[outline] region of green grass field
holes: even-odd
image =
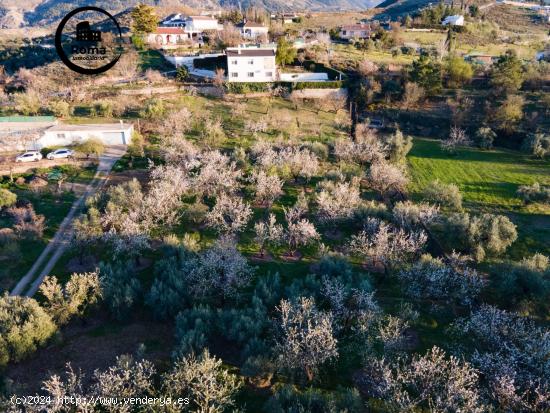
[[[473,212],[490,212],[508,215],[518,227],[519,237],[508,252],[509,258],[518,259],[536,252],[550,254],[550,207],[538,204],[524,205],[520,198],[515,195],[519,186],[536,182],[550,186],[550,161],[538,160],[516,151],[497,149],[487,151],[474,148],[461,148],[456,155],[450,155],[441,150],[439,141],[415,137],[413,148],[409,154],[411,181],[409,190],[413,198],[420,198],[422,190],[432,181],[436,179],[446,183],[454,183],[459,186],[464,198],[464,209]]]

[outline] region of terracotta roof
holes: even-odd
[[[155,31],[156,34],[184,34],[185,32],[183,28],[179,27],[157,27],[157,29]]]
[[[238,50],[229,50],[231,49],[226,50],[227,56],[233,57],[237,57],[241,56],[246,57],[258,57],[263,56],[268,57],[275,56],[275,50],[266,48],[267,49],[240,49],[240,54]]]

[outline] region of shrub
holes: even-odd
[[[189,71],[187,67],[188,66],[183,65],[181,66],[179,66],[176,71],[176,80],[182,82],[186,81],[189,75]]]
[[[75,146],[75,151],[88,155],[86,156],[92,155],[99,156],[103,154],[105,150],[105,146],[99,138],[92,137]]]
[[[2,188],[0,188],[0,209],[4,207],[9,207],[15,204],[15,203],[17,199],[17,195],[6,189]]]
[[[108,101],[100,101],[96,103],[95,103],[92,108],[92,116],[108,117],[112,117],[113,111],[113,106],[112,102]]]
[[[520,186],[517,192],[518,196],[523,199],[525,203],[539,202],[544,203],[550,203],[550,187],[546,187],[539,185],[541,184],[537,182],[532,185],[526,185]]]
[[[459,56],[452,56],[447,59],[446,65],[446,71],[449,77],[449,85],[452,87],[459,87],[466,83],[470,82],[473,75],[473,71],[472,67],[469,63],[465,62],[463,58]]]
[[[18,208],[14,207],[9,208],[7,212],[12,218],[14,222],[13,228],[19,236],[30,239],[38,239],[42,237],[45,226],[45,219],[44,215],[37,215],[31,203],[25,207]]]
[[[476,132],[474,136],[475,141],[478,147],[485,149],[490,149],[493,145],[493,143],[496,137],[496,133],[488,127],[480,127]]]
[[[54,116],[59,117],[65,118],[70,116],[73,112],[73,110],[68,102],[62,101],[53,101],[55,102],[51,102],[48,108],[49,110]]]
[[[14,98],[16,111],[26,116],[38,114],[40,110],[41,106],[41,102],[39,94],[31,90],[24,93],[20,93],[16,94]]]
[[[446,206],[458,210],[462,208],[462,196],[457,185],[453,184],[447,184],[443,183],[438,180],[434,180],[424,190],[423,195],[425,200],[442,206]]]
[[[550,153],[550,135],[546,135],[542,133],[538,133],[534,134],[529,134],[522,144],[522,149],[527,152],[538,158],[543,159]]]
[[[152,120],[154,119],[158,119],[162,118],[166,110],[165,106],[162,100],[155,98],[153,98],[148,100],[145,104],[143,109],[139,113],[141,117]]]

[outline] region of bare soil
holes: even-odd
[[[75,320],[61,330],[60,338],[49,346],[38,350],[32,357],[17,364],[7,367],[6,378],[12,381],[13,391],[21,395],[35,394],[41,390],[42,382],[53,374],[64,376],[67,363],[70,363],[74,371],[81,371],[88,378],[93,375],[94,370],[98,369],[103,370],[114,364],[117,356],[124,354],[135,354],[140,344],[145,344],[146,348],[145,358],[153,362],[162,369],[169,361],[172,348],[174,344],[172,326],[143,318],[143,314],[139,314],[129,323],[121,324],[110,321],[106,314],[100,314],[87,318],[85,324],[80,320]]]

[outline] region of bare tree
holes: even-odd
[[[368,176],[369,180],[369,185],[378,192],[383,195],[387,195],[393,192],[401,192],[405,190],[408,180],[404,173],[402,168],[385,162],[377,162],[372,164],[369,170]]]
[[[211,356],[207,349],[199,356],[191,355],[177,361],[172,371],[165,375],[163,380],[165,393],[177,398],[188,397],[194,411],[208,413],[222,413],[235,405],[235,396],[242,384],[236,376],[228,372],[222,365],[222,360]]]
[[[265,171],[261,170],[254,173],[253,178],[256,184],[255,200],[260,203],[270,208],[274,201],[280,197],[283,193],[282,189],[284,182],[276,175],[268,175]]]
[[[357,180],[351,183],[345,182],[334,183],[332,182],[324,182],[316,198],[320,218],[326,221],[349,218],[361,202],[359,187]]]
[[[217,229],[220,233],[227,234],[235,234],[244,230],[252,215],[252,210],[248,204],[242,200],[242,198],[234,196],[229,196],[225,194],[221,194],[217,199],[214,208],[206,215],[207,224],[211,227]]]
[[[313,380],[319,368],[325,363],[338,357],[337,341],[333,334],[331,313],[323,313],[318,310],[313,299],[302,297],[295,302],[282,300],[277,310],[280,318],[280,330],[277,348],[279,355],[279,363],[284,368],[303,371],[309,381]]]
[[[276,245],[281,242],[284,233],[281,225],[276,223],[276,219],[274,214],[270,213],[267,221],[265,222],[262,221],[258,222],[254,225],[255,235],[255,240],[259,247],[261,256],[265,256],[265,249],[267,244]]]
[[[441,148],[447,152],[451,153],[455,153],[458,146],[470,146],[470,141],[466,134],[465,130],[455,126],[453,126],[450,131],[449,138],[441,142]]]
[[[366,386],[371,390],[371,396],[384,399],[393,408],[400,411],[410,411],[423,408],[439,412],[464,411],[479,413],[485,411],[478,389],[478,372],[469,364],[461,361],[453,356],[447,358],[445,352],[434,346],[425,356],[414,356],[410,363],[401,358],[392,363],[382,360],[373,360],[367,366],[364,377]]]

